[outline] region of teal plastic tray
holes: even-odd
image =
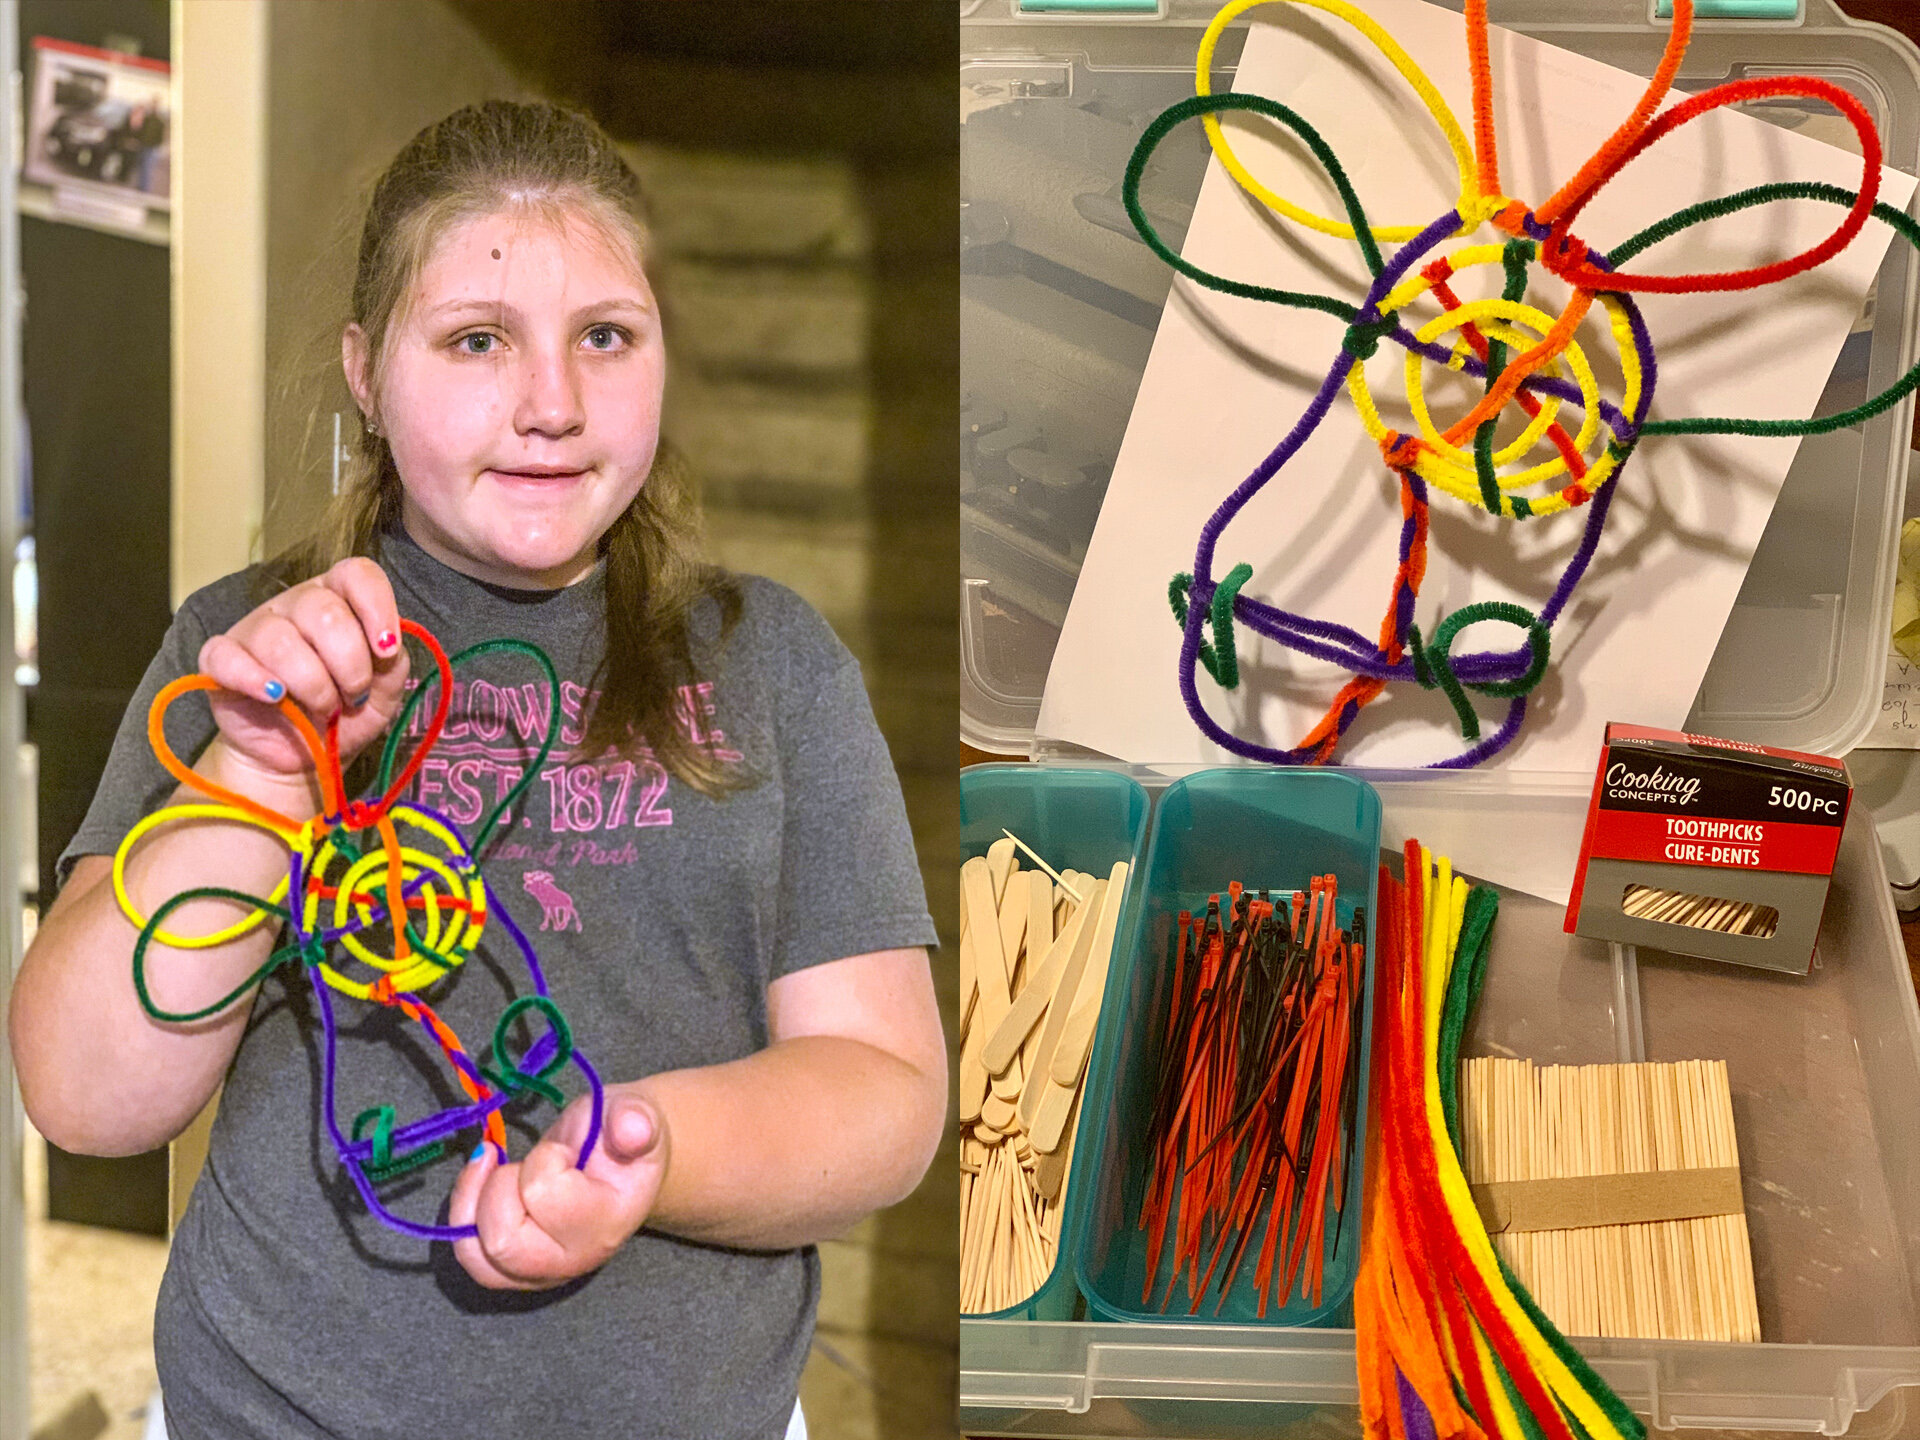
[[[1208,897],[1237,879],[1250,889],[1305,890],[1315,875],[1337,876],[1341,921],[1351,923],[1354,905],[1364,905],[1366,947],[1355,1137],[1365,1135],[1372,1006],[1372,936],[1382,818],[1379,797],[1370,785],[1348,774],[1237,768],[1201,771],[1170,785],[1157,802],[1144,882],[1136,887],[1133,930],[1115,962],[1090,1068],[1083,1124],[1099,1113],[1098,1131],[1081,1131],[1082,1160],[1091,1166],[1074,1195],[1079,1282],[1093,1319],[1156,1323],[1183,1322],[1306,1326],[1342,1323],[1358,1269],[1363,1145],[1354,1144],[1346,1160],[1344,1221],[1328,1220],[1320,1303],[1300,1298],[1297,1285],[1284,1307],[1273,1297],[1260,1318],[1253,1263],[1243,1264],[1221,1310],[1210,1299],[1190,1318],[1182,1286],[1165,1314],[1142,1304],[1150,1239],[1137,1223],[1152,1164],[1148,1131],[1167,1002],[1169,940],[1181,909],[1203,913]],[[1164,1294],[1173,1252],[1169,1245],[1160,1259],[1153,1294]],[[1105,1101],[1100,1113],[1090,1105],[1096,1095]]]
[[[1071,869],[1105,876],[1116,861],[1128,861],[1131,875],[1137,877],[1146,841],[1149,810],[1148,794],[1138,782],[1116,770],[1043,768],[1026,765],[984,765],[960,771],[961,860],[985,854],[989,845],[1009,829],[1060,870]],[[1045,1283],[1023,1304],[983,1317],[997,1319],[1064,1320],[1075,1319],[1079,1297],[1073,1277],[1075,1245],[1073,1194],[1088,1160],[1083,1132],[1066,1185],[1069,1207],[1063,1218],[1058,1261]],[[1116,946],[1131,932],[1130,911],[1123,910],[1116,933]],[[1093,1107],[1083,1101],[1083,1127]],[[1130,880],[1129,905],[1139,885]]]

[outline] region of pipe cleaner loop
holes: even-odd
[[[1237,651],[1234,634],[1233,603],[1240,589],[1252,577],[1251,564],[1241,562],[1215,587],[1208,611],[1214,638],[1211,644],[1203,642],[1199,648],[1200,661],[1221,688],[1232,690],[1237,687],[1239,676]],[[1187,596],[1192,582],[1191,575],[1182,573],[1175,576],[1169,587],[1169,597],[1178,625],[1184,629],[1188,618]]]
[[[573,1040],[569,1025],[557,1006],[544,995],[518,997],[503,1011],[495,1027],[490,1052],[496,1059],[499,1073],[482,1065],[483,1072],[504,1090],[515,1093],[531,1089],[557,1105],[564,1104],[564,1098],[545,1078],[564,1066],[573,1054]],[[507,1032],[513,1021],[528,1010],[537,1010],[549,1021],[549,1034],[533,1045],[518,1064],[506,1065],[508,1053]],[[521,1067],[551,1044],[554,1053],[530,1073]]]
[[[1294,0],[1340,18],[1364,35],[1405,79],[1437,124],[1452,154],[1458,174],[1461,215],[1471,215],[1480,199],[1473,151],[1463,131],[1437,87],[1387,31],[1362,10],[1345,0]],[[1340,238],[1355,239],[1365,248],[1378,241],[1397,242],[1409,240],[1420,232],[1417,226],[1373,227],[1349,205],[1347,223],[1312,213],[1274,193],[1248,172],[1231,147],[1217,119],[1208,113],[1203,121],[1210,145],[1222,166],[1243,188],[1277,213],[1315,231]],[[1227,25],[1243,13],[1273,0],[1230,0],[1211,20],[1197,47],[1195,70],[1195,98],[1211,98],[1212,55]]]
[[[1389,468],[1396,470],[1411,470],[1416,464],[1424,444],[1419,437],[1387,429],[1379,438],[1378,442],[1384,459]]]
[[[394,1106],[383,1104],[363,1111],[355,1118],[351,1132],[354,1141],[360,1141],[365,1124],[371,1119],[375,1122],[371,1156],[364,1168],[370,1179],[382,1181],[421,1167],[444,1154],[444,1142],[436,1141],[420,1147],[396,1158],[393,1153]]]
[[[281,966],[296,961],[310,984],[323,1021],[322,1115],[340,1160],[370,1212],[399,1232],[435,1241],[471,1238],[476,1227],[419,1224],[384,1207],[373,1187],[443,1156],[448,1136],[475,1125],[503,1158],[507,1152],[502,1109],[512,1095],[529,1090],[559,1108],[567,1097],[546,1078],[569,1062],[583,1074],[591,1095],[587,1133],[574,1165],[584,1169],[598,1142],[604,1117],[604,1087],[551,997],[532,945],[507,911],[492,911],[477,855],[544,768],[560,727],[547,723],[532,761],[482,821],[471,844],[447,815],[401,800],[444,730],[451,700],[453,666],[477,656],[511,652],[537,661],[549,695],[540,713],[556,717],[559,680],[547,656],[519,640],[484,641],[449,659],[433,636],[409,620],[401,630],[427,648],[434,673],[411,693],[389,730],[373,795],[356,799],[344,795],[337,714],[320,733],[300,708],[282,701],[281,711],[306,745],[324,797],[321,814],[298,822],[209,782],[181,762],[166,741],[162,724],[169,705],[187,693],[221,688],[206,676],[186,676],[160,691],[149,712],[149,738],[164,767],[215,802],[172,805],[136,823],[116,851],[112,874],[116,901],[139,932],[131,958],[136,992],[145,1013],[164,1023],[191,1023],[225,1011]],[[337,1039],[332,994],[393,1008],[421,1026],[447,1059],[468,1102],[398,1126],[391,1104],[364,1109],[344,1135],[335,1114]],[[158,826],[188,820],[248,824],[271,833],[287,850],[287,873],[267,899],[222,887],[199,887],[175,894],[144,916],[129,891],[127,857]],[[496,916],[527,966],[536,993],[510,1003],[495,1030],[493,1053],[503,1061],[499,1075],[478,1065],[420,992],[455,971],[475,952]],[[284,942],[245,980],[205,1008],[177,1013],[159,1007],[148,986],[148,955],[154,943],[184,954],[234,940],[271,918],[283,926]],[[238,905],[241,918],[203,935],[181,935],[161,927],[175,912],[196,899]],[[505,1029],[530,1008],[546,1016],[549,1027],[517,1065],[505,1063]],[[435,699],[423,740],[396,774],[399,743],[429,690]],[[375,973],[370,981],[355,979],[332,964],[336,948]]]
[[[1343,338],[1342,344],[1347,353],[1362,361],[1372,358],[1377,351],[1381,340],[1394,335],[1398,328],[1398,322],[1390,316],[1382,316],[1371,321],[1357,322],[1350,326]]]
[[[1545,241],[1540,253],[1541,261],[1553,274],[1572,283],[1578,279],[1588,278],[1582,272],[1588,264],[1590,253],[1588,244],[1571,234],[1554,233]]]
[[[1188,614],[1188,596],[1192,580],[1192,576],[1184,571],[1173,576],[1168,587],[1168,598],[1177,626],[1183,630],[1186,626]]]
[[[1409,646],[1412,652],[1415,678],[1424,689],[1439,688],[1447,697],[1461,720],[1463,739],[1479,739],[1480,723],[1465,693],[1467,688],[1495,697],[1516,698],[1530,694],[1544,676],[1550,655],[1550,632],[1534,613],[1513,602],[1484,601],[1466,605],[1443,618],[1429,641],[1423,641],[1417,626],[1409,626]],[[1527,667],[1516,679],[1480,678],[1464,683],[1455,672],[1450,653],[1453,642],[1462,629],[1482,621],[1497,621],[1512,624],[1526,631]]]
[[[1522,200],[1512,200],[1488,217],[1490,223],[1511,235],[1539,240],[1545,239],[1551,232],[1549,227],[1539,222]]]
[[[375,1131],[372,1142],[372,1159],[375,1167],[384,1167],[392,1162],[392,1131],[395,1115],[394,1106],[387,1104],[382,1104],[362,1111],[352,1123],[351,1138],[356,1141],[361,1140],[366,1123],[372,1119],[375,1123]]]

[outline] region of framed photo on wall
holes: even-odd
[[[169,65],[164,62],[37,35],[32,42],[34,65],[23,152],[23,177],[55,188],[162,211],[169,209],[171,114]]]

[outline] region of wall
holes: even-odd
[[[527,99],[533,94],[469,24],[437,0],[270,0],[267,24],[268,47],[265,284],[270,301],[265,322],[265,553],[272,554],[307,534],[329,495],[331,427],[324,413],[314,434],[307,434],[308,414],[282,386],[320,366],[332,375],[343,424],[358,422],[339,372],[339,343],[364,200],[379,172],[420,129],[463,105],[492,97]]]
[[[171,13],[175,48],[173,142],[177,158],[172,172],[175,210],[171,251],[173,384],[171,598],[175,608],[192,592],[257,557],[260,520],[262,341],[267,292],[263,275],[265,9],[256,5],[233,5],[222,0],[180,0]]]

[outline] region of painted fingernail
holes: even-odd
[[[369,690],[363,692],[351,702],[353,708],[357,709],[365,705],[369,701],[371,691]]]
[[[390,653],[399,645],[398,637],[394,632],[389,630],[381,633],[376,639],[376,649],[383,654]]]
[[[469,1163],[479,1160],[488,1155],[489,1151],[489,1146],[483,1142],[476,1146],[469,1156]]]
[[[268,680],[264,687],[264,692],[268,700],[277,702],[286,695],[285,686],[277,680]]]

